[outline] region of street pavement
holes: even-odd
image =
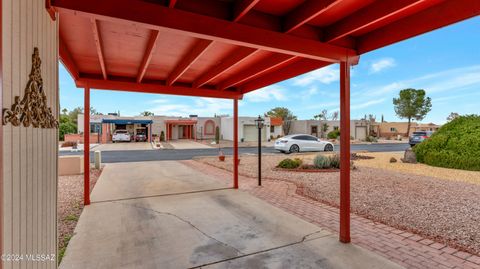
[[[216,148],[209,148],[207,149],[174,149],[152,150],[148,150],[102,151],[102,162],[105,163],[132,162],[151,161],[170,160],[187,160],[201,156],[217,156],[219,150]],[[403,151],[410,146],[407,144],[396,143],[386,144],[351,144],[351,151],[387,152],[398,151]],[[257,154],[259,148],[253,147],[239,147],[239,154]],[[262,147],[262,153],[275,154],[284,154],[275,151],[273,147]],[[77,152],[60,152],[59,156],[72,155],[79,155],[83,154],[82,150]],[[233,148],[222,148],[223,153],[226,155],[233,155]],[[93,151],[90,151],[90,157],[92,163],[93,161]],[[335,145],[335,151],[339,151],[339,146]]]

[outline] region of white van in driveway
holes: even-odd
[[[131,137],[130,133],[126,130],[116,130],[113,135],[112,137],[112,141],[113,143],[118,142],[129,142],[131,141]]]

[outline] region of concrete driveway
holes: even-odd
[[[195,141],[189,140],[172,140],[167,142],[175,149],[211,149],[212,147],[208,145],[203,144]]]
[[[269,204],[242,191],[230,189],[206,190],[225,186],[229,184],[200,173],[178,162],[172,161],[112,164],[107,165],[92,193],[93,203],[84,209],[60,267],[67,268],[250,268],[402,268],[385,259],[352,244],[346,245],[338,242],[337,236]]]
[[[136,150],[152,150],[153,148],[150,142],[118,142],[114,143],[100,144],[91,150],[95,151],[99,150],[102,151],[115,151]]]

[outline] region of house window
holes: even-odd
[[[311,126],[311,133],[312,135],[316,135],[318,132],[317,126],[315,125],[316,126]]]
[[[391,127],[390,130],[390,132],[397,132],[396,128],[395,127]]]
[[[207,135],[214,135],[215,133],[215,123],[211,120],[207,120],[204,125],[204,134]]]
[[[271,125],[270,127],[270,131],[271,133],[275,133],[275,126]]]

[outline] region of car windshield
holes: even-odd
[[[128,132],[125,130],[118,130],[117,129],[116,134],[125,134]]]
[[[416,136],[426,136],[426,132],[413,132],[413,134],[411,135]]]

